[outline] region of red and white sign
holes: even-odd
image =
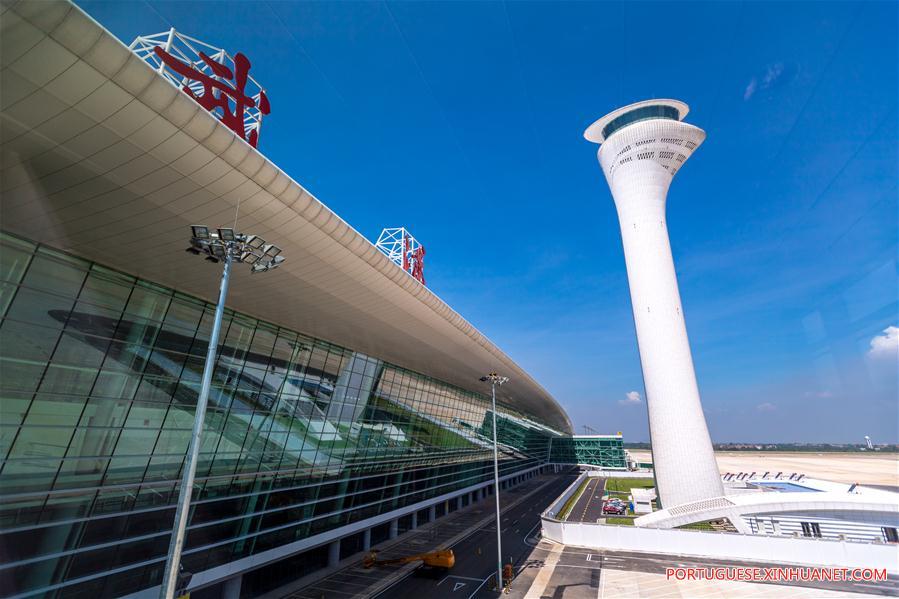
[[[239,135],[253,147],[257,146],[263,116],[271,113],[271,106],[265,91],[249,74],[251,63],[245,55],[239,52],[232,57],[222,49],[215,48],[201,41],[179,33],[173,29],[167,32],[136,38],[129,48],[150,64],[162,75],[182,90],[204,108],[214,114],[230,129]]]

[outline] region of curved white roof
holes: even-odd
[[[672,528],[709,520],[727,518],[743,533],[751,532],[742,520],[743,516],[758,514],[793,513],[807,511],[829,511],[851,514],[857,518],[864,519],[866,514],[886,514],[899,515],[899,505],[894,494],[855,495],[844,492],[820,492],[802,493],[780,492],[760,492],[711,498],[659,510],[639,517],[633,521],[636,526],[651,528]]]
[[[2,80],[2,161],[0,218],[4,229],[191,294],[214,299],[221,270],[185,255],[190,225],[229,226],[240,201],[239,229],[257,234],[282,247],[287,260],[277,272],[251,277],[247,269],[235,269],[229,294],[229,307],[378,357],[469,390],[485,393],[488,388],[477,379],[493,369],[512,379],[497,391],[500,399],[561,431],[571,432],[571,421],[553,397],[503,352],[426,287],[414,280],[311,194],[132,53],[123,44],[70,2],[2,3]]]

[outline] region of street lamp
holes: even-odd
[[[497,589],[499,592],[503,588],[502,579],[501,525],[499,491],[498,458],[497,430],[496,415],[496,387],[505,383],[509,380],[508,377],[500,376],[494,371],[489,374],[479,379],[483,382],[490,382],[492,390],[492,406],[494,462],[494,480],[497,536]]]
[[[220,228],[214,231],[203,225],[191,225],[190,246],[184,251],[196,255],[205,255],[206,260],[215,263],[224,262],[218,300],[204,368],[200,393],[198,397],[195,418],[186,461],[184,467],[172,534],[167,556],[167,560],[159,595],[161,599],[173,599],[177,587],[186,585],[185,580],[189,580],[189,575],[181,571],[180,564],[204,420],[214,367],[219,336],[229,281],[232,262],[249,264],[251,273],[265,272],[278,267],[285,260],[280,249],[257,236],[237,233],[231,228]]]

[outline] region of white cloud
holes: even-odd
[[[787,70],[786,65],[782,62],[777,62],[766,66],[765,72],[760,76],[753,76],[745,88],[743,97],[745,102],[750,100],[757,91],[771,89],[783,78]],[[787,79],[791,78],[791,74],[787,74]],[[789,69],[791,73],[796,69],[791,68]]]
[[[873,359],[895,358],[899,357],[899,327],[893,326],[887,326],[882,333],[874,337],[870,342],[870,348],[868,352],[868,356]]]
[[[784,71],[784,64],[779,62],[768,66],[765,74],[763,77],[762,88],[764,89],[768,88],[781,77]]]
[[[618,404],[625,405],[639,405],[642,401],[640,393],[636,391],[631,391],[626,394],[626,399],[622,400],[619,400]]]
[[[757,78],[753,77],[746,87],[744,93],[744,101],[747,101],[753,96],[757,89]]]
[[[756,406],[756,409],[761,412],[772,412],[777,410],[776,406],[770,402],[766,402]]]

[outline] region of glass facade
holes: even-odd
[[[619,436],[585,436],[569,437],[552,438],[550,460],[557,463],[580,464],[588,464],[613,469],[627,469],[627,461],[623,446],[623,439]]]
[[[0,240],[0,549],[0,594],[51,597],[113,597],[160,583],[214,310],[209,303],[5,233]],[[492,453],[489,399],[352,350],[226,310],[199,461],[183,561],[186,570],[194,573],[492,479]],[[552,430],[503,405],[499,421],[526,427],[526,434],[512,434],[513,427],[502,428],[501,474],[526,469],[548,460]]]
[[[678,109],[672,106],[662,105],[652,105],[635,109],[617,117],[608,123],[604,128],[602,133],[603,137],[607,139],[610,135],[619,129],[639,121],[650,119],[668,119],[679,120],[680,117]]]

